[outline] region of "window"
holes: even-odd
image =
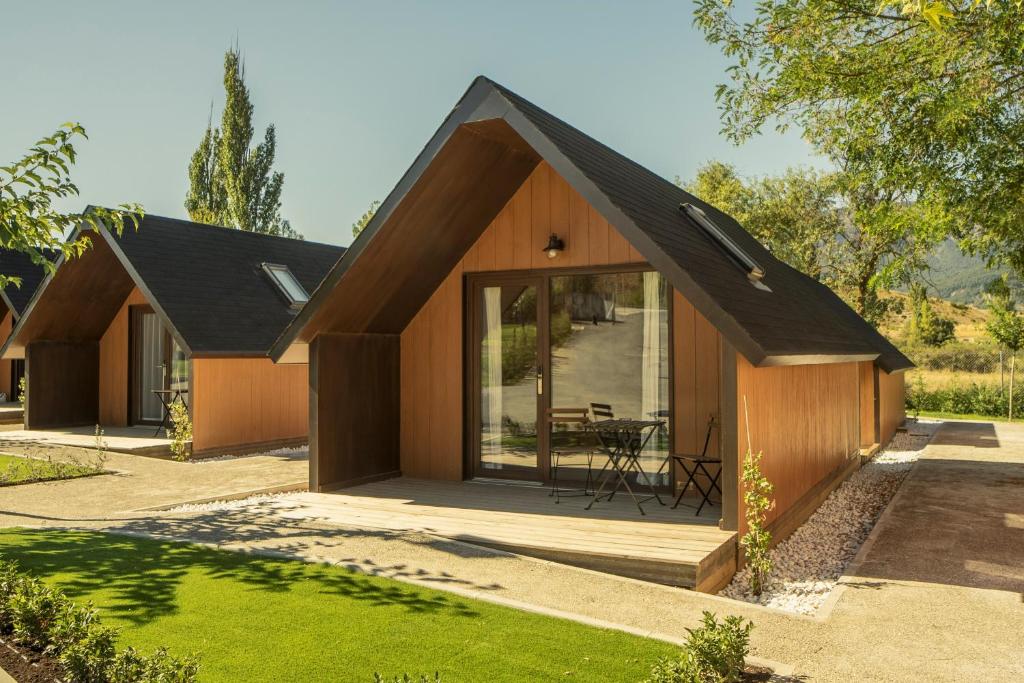
[[[274,264],[264,263],[263,269],[285,297],[293,308],[299,308],[308,301],[309,295],[287,266]]]
[[[698,207],[688,203],[680,204],[680,208],[726,251],[729,256],[746,272],[749,280],[756,288],[768,291],[772,291],[761,281],[765,274],[763,267],[751,258],[748,253],[733,240]]]

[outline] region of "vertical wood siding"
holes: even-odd
[[[542,162],[504,207],[401,334],[401,403],[400,436],[401,466],[404,476],[456,480],[463,478],[463,277],[465,273],[643,263],[646,259],[549,166]],[[718,332],[677,293],[672,300],[675,308],[674,344],[677,354],[682,347],[685,360],[677,369],[698,392],[676,389],[676,400],[689,402],[676,410],[677,444],[696,447],[696,438],[703,438],[707,415],[718,410]],[[542,250],[552,231],[564,239],[566,250],[553,261]],[[694,424],[700,436],[694,436]]]
[[[137,286],[128,296],[101,338],[99,346],[99,419],[101,425],[111,427],[123,427],[128,425],[129,418],[128,411],[130,350],[129,345],[129,306],[149,303]]]
[[[860,399],[860,444],[862,448],[869,448],[877,442],[878,436],[876,432],[875,411],[876,399],[874,385],[874,361],[863,361],[858,363]]]
[[[12,385],[11,379],[12,369],[12,360],[0,360],[0,391],[7,395],[7,400],[12,401],[16,400],[17,387]],[[0,321],[0,340],[6,341],[12,331],[13,325],[13,317],[11,311],[7,310]]]
[[[894,436],[897,428],[904,422],[906,416],[905,407],[905,373],[901,372],[889,374],[879,369],[879,389],[880,439],[882,444],[888,443]]]
[[[307,364],[276,365],[268,358],[198,358],[192,360],[192,393],[191,402],[194,433],[193,448],[194,452],[307,437],[309,400]]]
[[[750,437],[749,442],[754,452],[763,452],[762,472],[774,486],[775,508],[769,514],[770,522],[789,510],[801,497],[829,475],[846,465],[851,457],[859,457],[859,369],[857,363],[851,363],[755,368],[741,356],[737,356],[737,410],[738,452],[741,462],[748,448],[748,438],[744,415],[744,401],[749,415]],[[742,484],[737,485],[740,534],[745,531],[742,501]]]
[[[673,362],[674,366],[673,401],[674,412],[673,439],[675,452],[694,454],[700,453],[703,445],[709,417],[713,415],[720,426],[719,381],[721,350],[721,335],[679,292],[673,291]],[[707,454],[718,454],[720,429],[716,428],[712,432]]]

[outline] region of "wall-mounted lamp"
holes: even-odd
[[[553,232],[550,236],[548,244],[542,251],[546,251],[549,258],[553,259],[557,257],[559,253],[565,249],[564,241]]]

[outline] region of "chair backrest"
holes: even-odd
[[[709,416],[705,439],[701,453],[701,458],[706,457],[709,444],[713,428],[715,427],[715,417],[713,414]]]
[[[553,451],[566,452],[570,450],[578,450],[591,446],[594,439],[593,435],[588,431],[586,425],[590,423],[589,411],[585,408],[548,408],[547,415],[550,432],[550,445]]]
[[[598,419],[614,419],[614,413],[611,405],[600,403],[590,403],[591,412],[592,412],[595,420]]]
[[[552,426],[558,424],[571,425],[577,427],[590,421],[589,412],[587,408],[548,408],[547,413],[548,421]]]

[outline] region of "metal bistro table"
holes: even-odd
[[[664,505],[649,477],[640,464],[640,457],[651,436],[664,426],[664,422],[660,420],[642,420],[613,418],[589,423],[587,428],[595,433],[601,449],[608,456],[608,460],[602,468],[597,477],[599,483],[595,496],[586,507],[588,511],[594,503],[604,498],[611,500],[621,483],[637,506],[641,514],[646,515],[641,504],[656,499],[660,505]],[[644,486],[650,491],[651,495],[640,500],[627,480],[629,472],[637,472],[636,483],[638,487]],[[611,480],[612,486],[608,493],[602,493]]]

